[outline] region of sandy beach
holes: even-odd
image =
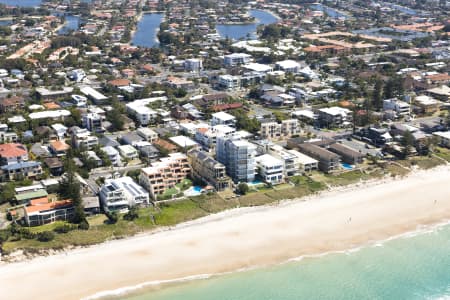
[[[234,271],[243,268],[279,263],[290,258],[352,248],[415,230],[421,225],[430,225],[450,220],[450,166],[445,166],[429,171],[420,171],[402,180],[387,180],[382,184],[371,184],[344,190],[328,192],[302,200],[287,202],[277,206],[237,209],[210,216],[176,227],[171,230],[115,241],[92,247],[18,263],[0,265],[0,285],[3,299],[81,299],[100,292],[152,281],[169,280],[202,274],[210,274]]]

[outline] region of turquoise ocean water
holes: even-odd
[[[155,287],[138,291],[138,294],[118,297],[122,299],[133,300],[221,300],[318,299],[346,299],[391,299],[396,300],[433,299],[446,300],[450,299],[450,226],[446,225],[412,235],[404,236],[381,243],[341,253],[328,254],[318,257],[306,258],[288,262],[280,265],[213,277],[208,279],[196,280],[172,285]]]

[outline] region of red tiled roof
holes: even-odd
[[[10,143],[6,144],[1,144],[0,147],[0,156],[3,157],[17,157],[25,155],[27,155],[28,152],[25,146],[21,144],[15,143]]]
[[[70,149],[70,146],[66,143],[63,141],[58,140],[50,143],[50,145],[54,150],[59,151],[66,151]]]

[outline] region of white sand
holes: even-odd
[[[0,266],[0,276],[1,298],[6,299],[78,299],[106,290],[112,290],[149,281],[167,280],[200,274],[222,273],[251,266],[277,263],[298,256],[352,248],[369,242],[383,239],[417,229],[418,225],[434,224],[450,219],[450,168],[447,166],[426,172],[419,172],[405,179],[343,191],[336,191],[310,198],[306,201],[296,201],[273,207],[238,209],[201,219],[168,231],[140,236],[108,243],[59,255],[39,258],[34,260]]]

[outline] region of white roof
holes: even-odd
[[[264,64],[254,63],[250,63],[243,66],[243,67],[250,70],[257,72],[268,72],[272,70],[272,67]]]
[[[124,153],[130,154],[131,153],[137,152],[137,151],[133,146],[129,145],[120,145],[122,146],[118,146],[119,151],[123,152]]]
[[[81,87],[80,90],[83,94],[89,97],[91,97],[95,99],[96,100],[105,100],[109,98],[92,88],[93,87],[85,86],[85,87]]]
[[[53,110],[49,111],[45,111],[37,112],[29,114],[29,118],[32,119],[54,118],[57,118],[69,116],[71,115],[71,112],[67,110]]]
[[[26,120],[23,116],[17,115],[19,116],[15,116],[8,118],[8,122],[11,123],[17,123],[26,122]]]
[[[267,167],[283,166],[283,162],[280,160],[269,154],[265,154],[255,158],[255,159],[258,163]]]
[[[52,124],[51,127],[56,131],[66,131],[68,128],[62,124],[58,123],[54,124]]]
[[[197,143],[188,137],[184,136],[174,136],[176,137],[171,137],[170,140],[180,147],[189,147],[198,145],[198,143]]]
[[[433,135],[438,136],[445,139],[450,139],[450,131],[445,131],[447,132],[437,132],[433,133]]]
[[[318,163],[318,161],[317,160],[306,155],[296,150],[288,150],[286,151],[296,156],[297,160],[301,163],[300,164],[304,165]]]
[[[292,116],[302,116],[307,118],[314,119],[314,112],[311,110],[299,110],[291,112]]]
[[[349,109],[347,109],[335,106],[336,107],[323,108],[318,111],[321,111],[331,115],[341,115],[345,116],[351,112]]]
[[[107,147],[103,147],[102,149],[106,154],[110,156],[117,155],[118,153],[118,152],[114,147],[110,146],[105,146]]]
[[[213,116],[211,117],[225,121],[227,121],[235,119],[236,118],[232,115],[228,113],[224,112],[218,112],[211,115]]]
[[[275,64],[283,69],[287,69],[296,68],[300,67],[300,64],[298,62],[291,60],[283,60],[285,61],[280,61]]]

